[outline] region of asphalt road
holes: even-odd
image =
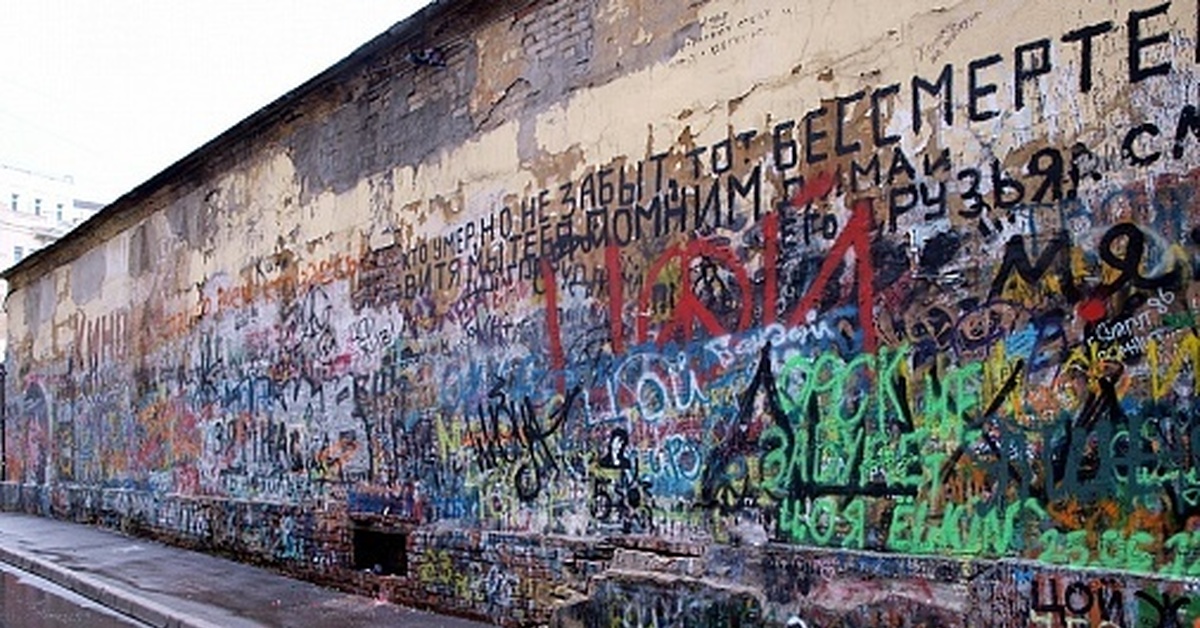
[[[91,628],[142,628],[146,625],[113,612],[68,590],[39,577],[0,563],[0,628],[76,628],[84,626]]]

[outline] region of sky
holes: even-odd
[[[73,177],[79,199],[110,203],[230,127],[332,65],[426,4],[428,0],[0,0],[0,164],[58,177]]]

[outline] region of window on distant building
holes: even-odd
[[[23,259],[24,255],[24,248],[21,246],[14,246],[13,252],[14,262],[19,262]]]
[[[63,203],[58,203],[56,207],[56,218],[59,222],[63,221]]]
[[[34,214],[40,216],[41,214],[41,205],[42,201],[39,197],[34,200]]]
[[[11,195],[11,211],[18,211],[18,204],[19,196],[16,192]]]

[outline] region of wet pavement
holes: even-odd
[[[408,628],[482,628],[487,624],[426,613],[361,596],[350,595],[226,559],[122,535],[95,527],[14,513],[0,512],[0,561],[45,578],[87,598],[157,627],[234,628],[269,626],[307,628],[352,628],[372,626],[402,626]],[[30,624],[4,623],[0,628],[22,628]],[[87,622],[73,625],[100,625]]]
[[[94,602],[39,577],[19,571],[7,565],[0,564],[0,628],[76,628],[82,626],[93,628],[146,628],[148,625],[118,614]]]

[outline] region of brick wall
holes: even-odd
[[[805,625],[1124,626],[1190,623],[1200,616],[1192,565],[1197,543],[1197,392],[1200,224],[1197,214],[1196,6],[1183,3],[848,3],[816,9],[784,3],[584,1],[438,4],[396,28],[126,196],[96,221],[12,270],[3,506],[127,530],[257,563],[375,597],[516,625]]]

